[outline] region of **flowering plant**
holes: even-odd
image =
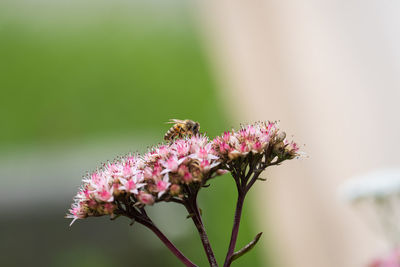
[[[181,262],[187,266],[197,266],[186,257],[156,226],[146,212],[146,207],[161,202],[173,202],[184,206],[197,229],[211,267],[218,266],[210,243],[208,239],[197,202],[197,197],[201,188],[206,187],[209,180],[225,173],[230,172],[237,186],[238,196],[234,221],[230,242],[224,265],[229,267],[232,262],[253,248],[260,238],[261,232],[248,245],[234,253],[239,227],[243,204],[247,193],[257,180],[260,180],[259,176],[267,167],[279,164],[285,160],[293,159],[299,155],[296,143],[287,141],[285,133],[280,131],[275,122],[259,122],[252,125],[243,126],[240,130],[227,132],[211,141],[207,136],[198,134],[187,134],[168,143],[155,146],[143,155],[129,155],[103,165],[101,168],[87,175],[83,180],[83,184],[75,199],[67,217],[73,219],[71,225],[75,220],[93,216],[109,215],[113,219],[124,216],[147,227],[156,234],[159,238]]]

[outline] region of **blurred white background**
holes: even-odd
[[[379,168],[399,166],[400,106],[400,1],[318,1],[314,0],[296,1],[233,1],[223,0],[219,1],[198,1],[199,19],[202,23],[208,46],[222,89],[221,96],[223,105],[231,112],[235,114],[238,121],[249,121],[269,119],[281,121],[281,126],[298,141],[305,144],[303,148],[310,158],[288,164],[265,174],[270,180],[257,188],[258,196],[254,209],[259,211],[261,228],[269,227],[269,234],[274,236],[271,246],[278,255],[277,266],[315,267],[354,266],[364,266],[385,248],[382,237],[375,234],[350,206],[339,199],[337,192],[338,186],[351,176]],[[262,211],[265,203],[268,207],[268,213]]]

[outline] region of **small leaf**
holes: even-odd
[[[118,215],[111,217],[110,216],[110,220],[115,220],[121,216],[121,214],[118,214]]]
[[[188,219],[193,217],[194,216],[196,215],[193,213],[191,213],[187,215],[186,218]]]
[[[230,259],[229,261],[229,265],[235,260],[242,256],[248,252],[256,245],[260,238],[262,234],[262,232],[261,232],[257,234],[253,240],[241,249],[233,254]]]
[[[266,181],[268,179],[266,178],[257,178],[257,180]]]
[[[128,225],[132,226],[135,222],[135,219],[132,219],[131,223]]]

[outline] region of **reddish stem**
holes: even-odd
[[[195,197],[192,201],[188,200],[185,204],[185,206],[191,216],[192,219],[198,231],[205,251],[209,262],[211,267],[218,267],[212,248],[207,235],[205,229],[197,204],[196,198]]]
[[[244,193],[239,192],[236,207],[234,219],[234,222],[232,230],[230,244],[229,246],[227,255],[224,263],[224,267],[229,267],[231,263],[230,259],[234,253],[234,251],[238,235],[243,205],[245,197],[246,194]]]
[[[158,228],[150,221],[136,218],[136,221],[145,226],[155,233],[157,236],[167,247],[185,266],[190,267],[199,267],[193,263],[187,258],[183,255],[181,251],[175,247],[175,246]]]

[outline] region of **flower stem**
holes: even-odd
[[[230,243],[225,261],[224,263],[224,267],[229,267],[231,263],[231,258],[234,253],[234,251],[238,235],[243,205],[245,197],[246,194],[244,193],[239,192],[236,207],[234,219],[234,222],[232,230]]]
[[[183,255],[181,251],[175,247],[175,246],[155,225],[152,221],[147,220],[139,218],[136,218],[136,221],[150,229],[151,231],[157,235],[157,236],[167,247],[185,266],[190,267],[199,267],[193,263],[187,258]]]
[[[202,243],[208,259],[209,263],[211,267],[218,267],[218,265],[210,243],[207,235],[205,229],[197,204],[196,198],[192,199],[194,200],[188,200],[185,204],[185,206],[191,216],[192,219],[199,233],[200,237]]]

